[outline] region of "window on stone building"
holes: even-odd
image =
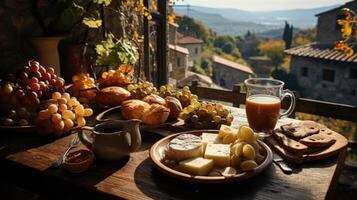
[[[301,76],[306,77],[308,77],[309,74],[307,73],[309,72],[307,67],[302,67],[301,70]]]
[[[351,69],[350,72],[350,76],[348,76],[352,79],[357,79],[357,69]]]
[[[198,48],[195,48],[195,54],[198,54]]]
[[[179,58],[177,58],[177,67],[180,67],[181,65],[181,59]]]
[[[323,69],[322,80],[327,81],[334,82],[335,76],[335,71],[330,69]]]

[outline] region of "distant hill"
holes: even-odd
[[[257,33],[279,28],[278,26],[267,25],[259,24],[252,22],[242,21],[238,21],[225,18],[218,14],[214,14],[196,11],[197,10],[191,10],[189,14],[189,16],[195,19],[200,21],[211,29],[215,32],[221,35],[223,34],[226,35],[242,35],[246,33],[248,31],[255,32]],[[174,11],[180,14],[184,14],[185,13],[180,13],[180,11]]]
[[[284,22],[287,21],[297,28],[310,28],[316,25],[316,14],[338,7],[340,5],[332,5],[334,6],[321,7],[309,9],[278,10],[276,11],[247,11],[231,8],[215,8],[195,6],[191,6],[187,9],[186,7],[174,7],[175,12],[181,15],[187,15],[201,21],[219,34],[240,35],[246,33],[247,30],[258,33],[265,32],[277,29],[283,28]]]

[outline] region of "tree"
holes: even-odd
[[[177,23],[179,23],[179,26],[178,31],[183,34],[186,35],[194,35],[195,37],[203,39],[205,41],[206,41],[211,37],[212,37],[211,33],[212,33],[203,23],[187,16],[183,16],[181,20]]]
[[[201,67],[205,72],[206,75],[211,76],[212,76],[213,69],[212,66],[212,62],[208,59],[203,58],[201,62]]]
[[[280,40],[275,40],[271,39],[273,40],[268,40],[266,41],[261,43],[258,47],[259,50],[261,55],[264,55],[269,57],[272,61],[273,66],[276,67],[280,66],[283,61],[284,55],[284,48],[285,46],[284,41]]]
[[[235,47],[233,43],[231,42],[229,42],[225,44],[222,48],[223,52],[228,53],[226,54],[231,54],[233,51]]]
[[[316,35],[316,28],[311,28],[313,29],[307,29],[298,31],[295,35],[294,33],[293,42],[293,46],[299,46],[311,43],[315,41]]]
[[[287,49],[291,48],[293,36],[293,28],[292,24],[291,27],[286,20],[285,22],[285,25],[282,38],[285,42],[285,49]]]

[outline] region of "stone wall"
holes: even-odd
[[[40,30],[38,24],[32,16],[31,11],[31,1],[27,0],[1,0],[0,3],[0,69],[0,75],[8,73],[13,71],[23,66],[26,62],[26,61],[35,57],[35,52],[33,47],[31,43],[31,35],[40,35]]]
[[[202,46],[202,44],[178,44],[181,46],[188,49],[189,51],[189,57],[188,59],[189,63],[189,67],[192,67],[194,63],[199,64],[201,63]],[[196,47],[197,49],[197,55],[196,52]]]
[[[340,29],[337,25],[337,19],[339,14],[341,14],[341,13],[340,9],[337,9],[330,12],[323,13],[322,15],[318,16],[317,32],[316,41],[319,44],[333,44],[337,41],[341,40],[341,34]],[[349,8],[352,10],[357,11],[357,1],[355,1],[347,4],[345,7]]]
[[[213,69],[214,73],[213,77],[214,81],[216,84],[229,89],[232,89],[234,84],[238,84],[244,82],[245,79],[249,78],[249,74],[245,72],[217,63],[213,63]]]
[[[350,78],[351,69],[357,69],[356,64],[331,61],[324,61],[324,60],[301,57],[292,56],[291,64],[290,67],[291,73],[296,75],[299,84],[302,89],[301,92],[301,96],[308,98],[333,102],[340,103],[348,104],[357,106],[357,79]],[[335,78],[333,82],[327,81],[322,80],[322,74],[323,69],[330,69],[335,71]],[[308,77],[302,76],[302,70],[303,66],[308,68]]]
[[[170,49],[169,54],[169,65],[171,66],[170,73],[170,77],[176,79],[176,80],[180,80],[186,77],[187,75],[188,65],[187,67],[188,59],[188,55]],[[180,66],[178,66],[178,62],[177,59],[181,60],[180,61]]]

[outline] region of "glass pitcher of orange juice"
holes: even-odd
[[[259,133],[263,137],[269,136],[269,133],[274,129],[279,118],[285,117],[290,115],[293,111],[295,106],[295,98],[294,93],[289,90],[283,90],[284,82],[275,79],[267,78],[251,78],[244,81],[247,89],[245,107],[246,105],[246,113],[249,125],[254,131]],[[291,103],[287,111],[280,113],[281,105],[281,101],[286,97],[290,97]]]

